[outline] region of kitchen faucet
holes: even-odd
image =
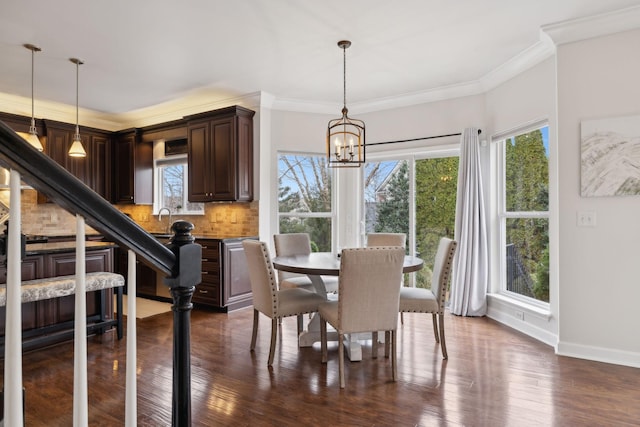
[[[172,214],[170,209],[166,207],[162,207],[158,212],[158,221],[162,222],[162,212],[166,210],[168,214],[168,223],[166,228],[166,232],[170,234],[170,228],[172,224]]]

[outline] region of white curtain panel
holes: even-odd
[[[485,316],[487,308],[486,298],[488,278],[488,245],[486,227],[486,215],[484,205],[482,180],[480,164],[480,157],[478,129],[474,128],[467,128],[462,132],[459,165],[455,228],[455,238],[458,242],[457,252],[453,265],[449,310],[452,314],[464,316]]]

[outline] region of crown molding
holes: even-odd
[[[549,58],[555,54],[555,47],[552,41],[542,33],[540,41],[533,45],[503,64],[488,73],[479,80],[484,92],[488,91],[496,87]]]
[[[47,101],[36,100],[35,107],[35,114],[36,118],[45,118],[51,120],[75,124],[76,120],[76,107],[69,105]],[[113,119],[113,116],[97,111],[79,108],[78,112],[79,120],[79,124],[83,126],[112,131],[122,129],[117,121]],[[31,115],[31,98],[27,98],[10,94],[0,93],[0,111],[30,117]]]
[[[475,81],[454,85],[452,85],[414,93],[391,97],[374,99],[363,102],[358,102],[349,104],[349,112],[355,114],[360,114],[410,106],[428,103],[442,100],[463,97],[482,93],[482,86],[479,81]],[[273,110],[334,115],[339,115],[342,108],[342,103],[320,103],[302,100],[284,99],[275,99]]]
[[[542,26],[541,31],[548,35],[551,40],[557,45],[598,37],[635,29],[640,28],[640,5],[602,14],[577,19],[569,20]]]
[[[258,108],[261,104],[261,92],[256,92],[240,96],[221,99],[212,97],[209,93],[204,92],[199,94],[195,93],[188,96],[153,106],[133,111],[112,116],[120,125],[120,129],[124,129],[134,127],[143,127],[180,119],[187,116],[234,105],[239,105],[244,107],[253,109]]]

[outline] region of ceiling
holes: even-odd
[[[233,1],[211,0],[121,0],[99,1],[73,0],[44,1],[30,0],[2,0],[0,19],[0,93],[31,98],[31,53],[22,45],[31,42],[43,50],[35,55],[35,89],[36,111],[41,100],[72,106],[76,103],[76,69],[68,59],[75,56],[85,62],[79,69],[79,107],[109,115],[123,114],[198,94],[213,100],[228,99],[260,91],[268,92],[276,99],[290,102],[341,105],[343,94],[343,54],[336,41],[350,39],[353,45],[346,51],[347,105],[373,103],[478,81],[541,41],[540,30],[543,25],[602,13],[640,4],[638,0],[556,0],[404,0],[395,2],[376,0],[255,0]]]

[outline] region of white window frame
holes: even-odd
[[[404,149],[367,153],[367,157],[366,162],[403,161],[408,161],[409,197],[409,226],[408,247],[410,255],[415,256],[416,244],[415,228],[416,226],[416,200],[415,175],[416,161],[421,160],[450,157],[460,157],[459,143],[450,143],[441,145],[428,147],[417,149]],[[361,229],[361,242],[365,242],[366,238],[364,230],[364,226],[366,219],[364,191],[360,200],[362,208]],[[361,186],[364,190],[364,185],[365,173],[363,167],[360,174]],[[415,276],[412,274],[410,278],[409,286],[415,286]]]
[[[281,212],[278,193],[276,189],[276,227],[277,233],[280,233],[280,218],[285,217],[314,218],[329,218],[331,222],[331,239],[332,253],[337,250],[337,197],[337,175],[334,168],[328,168],[331,173],[331,210],[327,212]],[[281,156],[298,156],[317,157],[322,159],[326,158],[326,154],[304,152],[278,151],[276,154],[276,185],[279,190],[279,162]]]
[[[163,187],[161,167],[182,164],[184,165],[183,176],[184,177],[183,200],[182,207],[179,211],[175,209],[170,210],[172,215],[205,215],[204,203],[188,203],[188,159],[186,154],[180,154],[178,155],[165,156],[154,159],[154,187],[153,214],[157,215],[162,208],[171,208],[167,206],[161,206],[162,194],[162,185]],[[199,208],[200,209],[187,209],[188,206]]]
[[[499,285],[497,293],[503,297],[520,303],[524,305],[533,306],[548,312],[550,309],[550,303],[513,292],[507,290],[506,263],[507,256],[506,249],[506,220],[512,219],[550,219],[550,215],[549,210],[545,211],[537,211],[529,212],[525,211],[511,212],[506,212],[506,184],[505,180],[506,174],[505,141],[516,136],[520,135],[546,127],[550,127],[547,119],[543,119],[530,122],[519,127],[491,136],[492,143],[497,143],[497,175],[496,179],[497,189],[497,208],[499,248]],[[551,236],[549,236],[549,247],[551,244]]]

